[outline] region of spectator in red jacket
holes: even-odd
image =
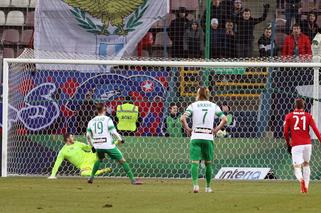
[[[301,34],[301,29],[299,24],[294,24],[292,27],[292,34],[288,35],[285,39],[282,51],[282,56],[285,57],[290,57],[292,56],[296,57],[300,56],[301,57],[303,56],[308,57],[312,55],[311,44],[309,37],[302,33]]]

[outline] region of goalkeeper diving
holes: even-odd
[[[64,159],[65,160],[66,160],[80,170],[81,177],[82,176],[90,176],[92,172],[95,163],[98,159],[96,154],[92,152],[91,146],[85,144],[77,141],[74,141],[73,135],[69,133],[65,133],[64,135],[63,133],[63,139],[65,143],[65,144],[59,152],[57,157],[49,179],[55,179],[58,171]],[[101,175],[105,173],[111,172],[113,170],[110,168],[105,168],[100,170],[99,170],[94,174],[97,175]]]

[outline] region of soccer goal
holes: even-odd
[[[297,97],[304,97],[306,101],[306,110],[312,111],[321,129],[319,116],[320,86],[319,79],[321,63],[308,61],[290,62],[277,61],[273,62],[252,60],[206,61],[121,60],[51,59],[17,58],[3,60],[2,136],[2,177],[17,175],[45,176],[49,175],[58,152],[63,145],[61,134],[65,132],[71,132],[79,142],[85,142],[86,123],[95,115],[93,106],[98,102],[104,102],[108,109],[108,113],[117,125],[116,111],[118,106],[129,99],[139,110],[140,122],[137,122],[137,130],[130,136],[126,136],[126,143],[120,148],[136,176],[163,178],[190,178],[189,149],[188,150],[189,139],[180,126],[179,117],[190,103],[195,100],[195,94],[199,86],[209,86],[211,93],[211,100],[221,106],[229,118],[228,126],[215,137],[214,164],[214,174],[222,167],[251,167],[270,168],[278,179],[293,179],[290,157],[287,152],[282,134],[282,126],[284,115],[293,109],[293,100]],[[313,156],[311,161],[312,179],[319,179],[321,172],[321,146],[314,142]],[[68,162],[64,162],[57,175],[66,176],[79,175],[79,171]],[[114,168],[110,176],[126,176],[114,161],[107,159],[106,164]]]

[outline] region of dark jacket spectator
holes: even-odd
[[[236,18],[235,19],[237,26],[236,39],[237,37],[237,47],[238,57],[250,57],[253,49],[253,44],[254,36],[253,34],[255,25],[259,23],[264,21],[266,19],[269,8],[269,4],[265,4],[264,7],[264,11],[261,17],[259,18],[253,18],[251,15],[251,10],[247,8],[243,10],[242,17]]]
[[[218,28],[219,25],[218,20],[219,19],[213,18],[211,21],[211,43],[210,41],[211,48],[210,57],[215,59],[217,58],[221,58],[222,48],[222,43],[223,30]]]
[[[296,24],[292,26],[292,34],[291,34],[286,37],[283,45],[282,54],[283,57],[296,56],[312,56],[311,43],[308,36],[304,35],[301,31],[300,25]]]
[[[272,30],[270,27],[266,27],[268,28],[265,28],[264,32],[261,37],[260,37],[258,41],[258,45],[260,56],[260,57],[264,57],[277,56],[277,53],[278,49],[274,40],[272,44],[271,34],[272,36]]]
[[[301,24],[301,28],[302,32],[310,38],[310,40],[311,42],[317,33],[318,33],[319,27],[317,23],[317,12],[311,11],[308,15],[307,20],[303,20]]]
[[[225,29],[223,30],[222,41],[221,40],[222,48],[222,57],[227,58],[235,58],[236,56],[236,41],[234,29],[234,25],[232,21],[228,20],[227,20],[225,25]]]
[[[199,30],[199,25],[197,22],[193,22],[191,26],[188,30],[185,31],[183,45],[184,43],[184,51],[187,52],[188,58],[200,58],[204,49],[204,34],[202,30],[200,28]]]
[[[286,22],[286,32],[289,33],[290,31],[292,19],[293,18],[295,19],[295,23],[299,23],[299,18],[300,20],[299,14],[299,10],[301,6],[301,0],[286,0],[285,12]]]
[[[180,7],[177,16],[177,18],[171,22],[168,33],[170,38],[172,42],[172,57],[177,58],[183,58],[185,57],[183,49],[183,40],[185,31],[189,28],[190,24],[190,21],[186,18],[187,14],[186,10],[184,7]]]
[[[225,23],[225,21],[227,17],[227,15],[231,15],[226,12],[226,6],[223,4],[221,4],[221,0],[212,0],[212,7],[210,13],[211,11],[210,19],[215,18],[217,18],[219,22],[220,23],[219,28],[223,28]],[[205,30],[206,22],[206,9],[202,17],[201,23],[201,27]]]
[[[233,18],[239,18],[243,15],[242,14],[244,8],[242,6],[242,0],[234,0],[232,14]]]

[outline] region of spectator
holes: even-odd
[[[120,132],[125,136],[133,136],[134,134],[137,130],[142,120],[139,114],[139,110],[138,106],[135,106],[131,100],[131,99],[128,95],[125,99],[123,104],[117,106],[116,113],[117,128],[119,132]]]
[[[260,37],[258,41],[258,45],[260,56],[260,57],[264,57],[277,56],[278,49],[274,40],[273,41],[273,45],[272,42],[271,36],[272,34],[272,30],[270,24],[269,26],[265,28],[264,32],[261,37]]]
[[[183,42],[184,46],[184,51],[187,52],[188,58],[200,58],[204,49],[204,36],[203,32],[199,27],[198,23],[195,20],[192,24],[190,29],[186,30],[185,35],[184,33],[184,38]]]
[[[243,9],[242,4],[242,0],[234,0],[233,7],[233,9],[232,14],[234,18],[238,18],[242,16]]]
[[[180,7],[177,15],[175,20],[172,21],[169,27],[169,36],[172,42],[172,57],[177,58],[185,58],[184,51],[182,51],[183,45],[183,40],[185,31],[187,30],[190,25],[190,21],[186,18],[187,16],[186,8],[184,7]]]
[[[284,9],[284,0],[277,0],[277,8],[280,9]]]
[[[294,57],[303,56],[310,56],[312,55],[311,44],[309,37],[301,33],[301,29],[299,24],[294,24],[292,27],[292,34],[288,35],[285,39],[282,51],[282,55],[283,57],[296,56]]]
[[[223,30],[218,28],[219,24],[218,19],[214,18],[211,21],[211,44],[210,42],[211,48],[211,55],[210,57],[215,59],[217,58],[221,58],[221,51],[222,31]]]
[[[184,130],[180,120],[180,114],[178,111],[178,107],[175,103],[171,103],[170,106],[169,110],[169,114],[166,118],[165,124],[166,132],[166,136],[173,137],[183,137],[183,134]]]
[[[295,20],[294,24],[295,23],[299,23],[299,10],[301,6],[301,0],[286,0],[285,10],[286,24],[286,32],[289,33],[290,33],[290,30],[293,17]]]
[[[235,43],[236,41],[234,29],[234,25],[232,21],[231,20],[227,20],[225,26],[225,30],[224,28],[221,44],[222,42],[222,56],[225,58],[235,58],[236,56],[236,50]]]
[[[231,137],[232,133],[235,132],[236,128],[236,120],[232,112],[230,106],[226,103],[228,102],[223,102],[223,103],[221,107],[222,111],[227,118],[227,122],[221,130],[223,131],[225,130],[226,132],[226,136],[224,137]]]
[[[212,7],[210,12],[211,12],[210,18],[217,18],[219,22],[220,23],[219,28],[223,28],[225,23],[226,16],[226,12],[223,10],[226,10],[226,7],[223,5],[221,5],[221,0],[212,0]],[[205,10],[201,21],[201,25],[204,30],[206,29],[206,10]]]
[[[79,109],[78,109],[76,114],[77,118],[76,117],[77,123],[77,134],[85,134],[87,129],[87,125],[90,120],[95,116],[95,112],[93,109],[94,103],[93,99],[93,95],[95,92],[95,88],[88,90],[86,94],[85,93],[85,98],[81,104],[80,103]]]
[[[301,24],[301,28],[303,33],[309,37],[309,38],[311,42],[317,33],[318,33],[319,27],[317,23],[317,12],[315,11],[310,11],[308,15],[307,20],[303,20]]]
[[[251,15],[251,10],[247,8],[243,10],[242,17],[236,18],[235,17],[235,21],[237,25],[237,30],[236,37],[237,41],[236,45],[237,51],[237,56],[243,58],[252,56],[253,45],[254,37],[253,33],[255,25],[265,20],[270,6],[269,4],[265,4],[264,6],[264,10],[263,15],[259,18],[253,18]]]

